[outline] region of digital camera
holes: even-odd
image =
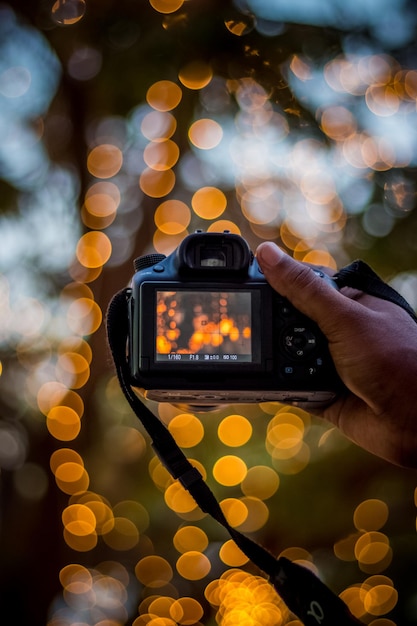
[[[129,292],[129,336],[128,355],[132,386],[139,388],[146,398],[160,402],[191,405],[202,409],[220,404],[276,401],[310,407],[317,407],[331,402],[335,397],[340,385],[324,336],[315,323],[298,311],[268,284],[247,242],[240,236],[226,231],[222,233],[205,233],[198,231],[185,238],[177,249],[170,255],[151,254],[135,259],[135,271]],[[316,270],[324,280],[332,280]]]

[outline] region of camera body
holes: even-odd
[[[136,259],[128,303],[129,319],[129,336],[128,355],[132,387],[138,387],[149,400],[191,405],[202,410],[221,404],[275,401],[300,405],[307,408],[319,407],[333,401],[341,385],[328,350],[327,341],[315,323],[297,310],[270,287],[246,241],[241,237],[226,231],[222,233],[205,233],[198,231],[186,237],[175,251],[168,256],[153,254]],[[323,273],[316,270],[326,280],[334,282]]]

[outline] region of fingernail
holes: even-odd
[[[258,260],[260,264],[263,268],[271,268],[277,265],[282,257],[282,253],[278,246],[272,242],[266,242],[259,245],[256,254]]]

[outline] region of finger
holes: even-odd
[[[355,304],[319,276],[308,265],[298,262],[282,251],[273,242],[266,242],[259,245],[256,253],[257,259],[266,279],[275,290],[289,300],[296,308],[319,324],[325,334],[335,328],[335,315],[342,312],[346,312]]]
[[[318,270],[330,277],[333,277],[337,272],[337,271],[331,268],[326,266],[309,263],[305,263],[313,269]]]
[[[384,416],[369,410],[369,406],[361,399],[353,394],[342,394],[334,403],[323,410],[321,416],[334,425],[350,440],[362,448],[395,464],[415,466],[415,453],[413,448],[412,461],[406,460],[405,455],[402,459],[399,453],[403,448],[397,441],[402,429],[392,429],[389,422],[385,423]]]

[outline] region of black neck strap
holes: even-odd
[[[182,485],[191,495],[202,510],[210,515],[224,527],[238,546],[255,565],[265,572],[273,586],[291,611],[307,626],[351,626],[361,624],[350,612],[345,604],[308,569],[281,557],[277,559],[264,548],[231,526],[228,522],[217,500],[199,472],[189,461],[176,443],[170,432],[156,416],[144,405],[134,391],[130,383],[130,374],[126,351],[129,330],[128,325],[128,307],[129,289],[125,289],[115,295],[109,306],[107,317],[107,330],[109,343],[121,388],[133,411],[140,420],[151,438],[153,447],[158,457],[174,479],[179,480]],[[339,287],[351,287],[392,302],[404,308],[417,323],[417,317],[409,304],[393,289],[381,280],[368,265],[361,261],[356,261],[341,270],[333,277]]]
[[[143,404],[133,390],[130,383],[130,373],[126,355],[126,348],[128,336],[128,305],[129,289],[125,289],[115,295],[110,304],[107,315],[107,330],[109,343],[121,388],[133,411],[140,420],[151,438],[154,451],[174,479],[179,480],[182,485],[191,495],[202,511],[209,514],[225,528],[237,545],[255,565],[267,575],[272,585],[288,607],[302,622],[306,626],[358,626],[361,622],[354,618],[342,600],[335,594],[308,569],[290,561],[284,557],[276,559],[271,553],[248,537],[230,526],[217,500],[199,472],[187,459],[164,424]]]
[[[348,287],[354,288],[384,300],[392,302],[407,311],[414,321],[417,322],[417,317],[414,311],[407,301],[395,290],[386,283],[364,262],[360,260],[356,260],[336,273],[333,277],[339,288]]]

